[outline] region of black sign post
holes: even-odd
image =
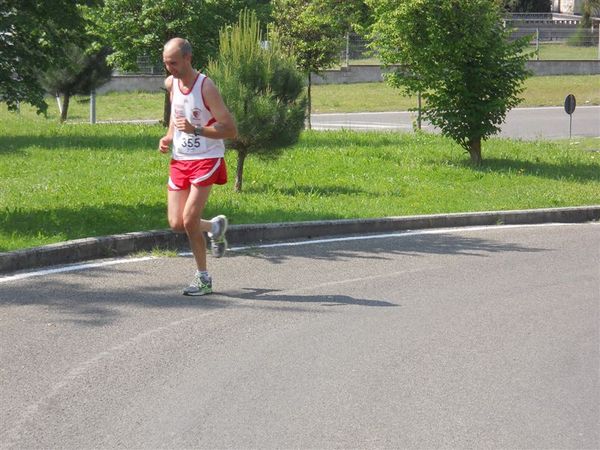
[[[574,95],[573,94],[569,94],[565,99],[564,107],[567,114],[569,114],[570,118],[569,136],[571,140],[572,128],[572,115],[576,107],[576,100]]]

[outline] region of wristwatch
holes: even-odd
[[[194,135],[199,136],[203,136],[203,127],[194,127]]]

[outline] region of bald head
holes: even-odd
[[[188,40],[181,38],[177,37],[172,39],[171,39],[165,44],[164,48],[164,52],[172,54],[174,52],[178,52],[182,56],[192,55],[192,49],[191,45]]]
[[[192,56],[192,49],[190,43],[186,39],[180,38],[173,38],[164,45],[163,54],[163,61],[167,70],[176,78],[185,78],[189,76],[194,76],[194,72],[191,64]]]

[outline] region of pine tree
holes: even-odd
[[[218,87],[225,102],[236,120],[238,131],[236,139],[227,142],[227,146],[237,151],[237,166],[235,188],[239,193],[242,189],[244,164],[248,155],[253,154],[266,158],[275,158],[281,155],[284,148],[296,143],[304,126],[306,112],[306,101],[302,74],[297,71],[294,60],[283,51],[277,33],[270,28],[264,41],[260,25],[254,12],[245,10],[240,13],[238,24],[224,28],[220,32],[219,56],[209,63],[207,72]]]
[[[40,81],[47,92],[57,96],[63,95],[60,120],[64,122],[67,118],[70,99],[71,95],[89,95],[92,90],[96,89],[110,80],[112,75],[112,69],[108,66],[106,59],[111,50],[107,46],[98,51],[87,54],[84,50],[73,44],[68,44],[65,49],[66,53],[66,63],[53,67],[44,73]]]

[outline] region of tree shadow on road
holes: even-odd
[[[67,274],[67,278],[58,279],[42,277],[18,282],[18,289],[14,289],[14,284],[10,282],[0,284],[0,312],[2,307],[43,305],[50,314],[42,314],[42,316],[55,318],[50,321],[73,323],[83,326],[107,326],[129,315],[128,311],[121,306],[150,309],[188,309],[191,313],[196,310],[212,310],[226,307],[225,302],[209,301],[201,301],[197,298],[181,296],[181,286],[177,285],[177,290],[169,280],[154,280],[148,282],[142,270],[119,267],[117,275],[125,281],[120,286],[113,282],[115,275],[114,269],[100,267],[92,270],[78,271]],[[132,277],[146,280],[146,284],[128,282]],[[38,317],[31,317],[31,322],[36,322]]]
[[[233,256],[242,255],[262,259],[274,264],[283,264],[293,257],[317,260],[340,261],[353,259],[370,260],[387,260],[399,255],[411,256],[438,255],[450,255],[484,257],[488,257],[492,254],[503,252],[521,252],[538,253],[548,249],[529,247],[514,243],[497,241],[445,232],[417,234],[409,232],[403,232],[358,236],[354,241],[343,240],[337,241],[335,236],[298,241],[297,245],[283,245],[279,247],[247,247],[241,250],[228,252]]]
[[[235,284],[211,296],[199,298],[181,296],[181,290],[187,280],[180,274],[188,274],[191,262],[189,258],[180,258],[181,264],[170,258],[160,258],[144,263],[97,268],[53,276],[47,276],[12,282],[0,283],[0,314],[3,307],[43,305],[45,314],[28,316],[37,326],[45,326],[44,320],[62,321],[88,327],[101,327],[113,324],[143,308],[150,310],[186,310],[192,315],[198,312],[231,308],[243,308],[293,312],[326,313],[324,309],[315,309],[316,304],[324,307],[335,306],[390,307],[398,305],[382,299],[365,299],[332,292],[330,284],[336,285],[338,280],[327,280],[328,294],[307,294],[304,285],[295,283],[288,288],[277,288],[269,283],[269,276],[261,278],[261,284],[250,287],[240,275],[231,274]],[[393,233],[385,237],[363,235],[359,240],[330,242],[310,241],[305,245],[231,251],[221,264],[255,265],[252,270],[269,270],[267,265],[288,263],[305,268],[310,276],[310,270],[324,271],[329,262],[350,262],[360,260],[359,266],[364,264],[394,262],[394,267],[409,267],[415,263],[401,257],[423,257],[427,255],[445,255],[469,258],[486,258],[501,252],[537,253],[550,250],[514,243],[446,232],[433,234]],[[235,258],[248,258],[238,262]],[[227,286],[225,277],[222,283]]]
[[[27,315],[27,319],[23,320],[23,329],[33,326],[42,327],[56,327],[62,324],[72,324],[82,327],[102,327],[114,324],[134,313],[134,310],[145,309],[151,312],[158,310],[180,310],[188,312],[191,316],[200,312],[228,309],[257,309],[257,304],[250,304],[248,300],[266,301],[275,302],[271,305],[261,304],[259,309],[275,312],[319,312],[308,305],[314,303],[323,306],[355,305],[360,306],[397,306],[388,302],[355,298],[345,295],[291,295],[275,289],[216,290],[213,295],[201,297],[182,296],[181,291],[183,284],[172,280],[152,278],[141,269],[126,269],[120,266],[115,274],[114,268],[96,268],[92,270],[78,271],[67,274],[67,280],[62,275],[60,280],[52,278],[34,278],[30,281],[18,281],[18,289],[14,289],[14,283],[0,283],[0,309],[15,306],[21,307],[44,306],[43,313]],[[132,277],[142,281],[134,284],[127,283]],[[277,305],[276,302],[294,303],[294,305]],[[121,283],[114,283],[115,275],[121,279]]]

